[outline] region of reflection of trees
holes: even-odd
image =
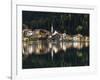
[[[42,55],[40,55],[32,54],[32,55],[27,57],[27,58],[23,60],[23,67],[26,68],[24,67],[31,68],[37,68],[52,67],[59,67],[74,66],[84,66],[89,65],[89,49],[88,48],[84,48],[80,50],[73,48],[69,49],[66,51],[66,55],[63,51],[59,51],[58,54],[54,54],[54,56],[52,60],[51,55],[50,53]]]

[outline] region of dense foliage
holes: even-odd
[[[39,28],[45,29],[49,31],[51,31],[51,27],[53,24],[54,30],[56,30],[61,33],[65,32],[65,33],[73,35],[73,34],[77,34],[79,33],[83,35],[88,35],[89,37],[89,14],[86,14],[82,13],[84,14],[76,13],[65,13],[49,12],[42,12],[26,11],[22,11],[22,17],[23,25],[27,25],[22,27],[24,28],[23,29],[27,28],[30,29],[41,29]]]

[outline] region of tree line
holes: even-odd
[[[54,30],[56,30],[61,33],[62,33],[66,32],[65,33],[73,35],[73,34],[77,34],[88,35],[89,37],[89,14],[86,14],[82,13],[84,14],[76,13],[64,13],[48,12],[41,12],[27,11],[23,11],[22,14],[22,20],[23,24],[28,25],[26,26],[21,27],[24,29],[26,28],[33,29],[41,29],[39,28],[45,29],[51,31],[51,26],[55,27],[54,28]]]

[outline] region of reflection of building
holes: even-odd
[[[75,48],[79,49],[83,48],[84,43],[76,42],[73,43],[73,48]]]
[[[60,42],[61,49],[63,49],[65,51],[73,46],[72,43],[73,42]]]
[[[89,43],[87,42],[68,42],[62,41],[56,42],[48,41],[44,40],[46,41],[40,40],[32,42],[24,42],[23,45],[23,51],[22,49],[23,53],[24,54],[28,55],[29,54],[34,54],[32,53],[39,55],[53,52],[56,53],[57,53],[62,50],[65,51],[71,48],[82,49],[84,47],[88,47],[89,45]]]
[[[50,51],[50,49],[48,47],[47,43],[40,41],[36,41],[30,44],[31,43],[23,43],[23,50],[24,48],[23,52],[27,52],[27,53],[32,54],[32,53],[39,54],[44,54]],[[27,46],[26,47],[26,45],[27,45]],[[26,54],[26,53],[25,53],[25,54]]]

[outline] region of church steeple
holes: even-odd
[[[53,23],[51,26],[51,33],[53,33]]]

